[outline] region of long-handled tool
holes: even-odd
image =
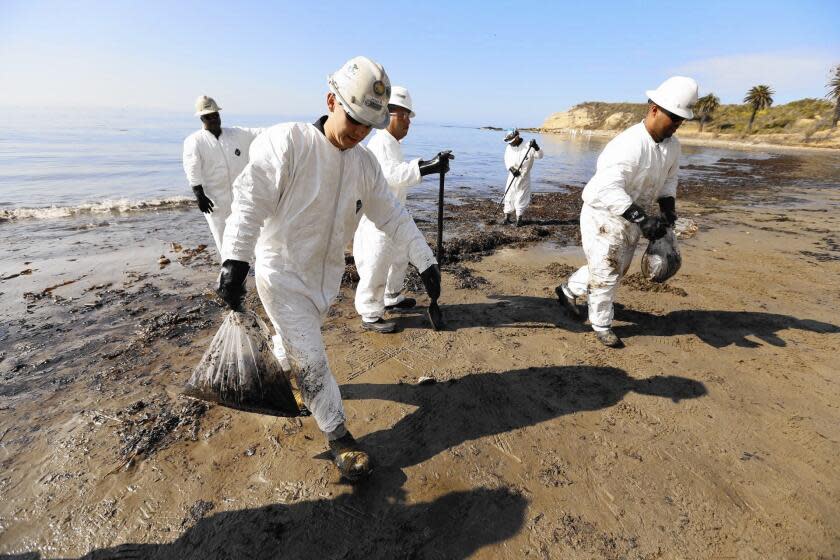
[[[439,264],[443,264],[443,224],[445,172],[441,172],[440,176],[438,206],[438,220],[436,257]],[[442,315],[436,299],[432,299],[427,309],[427,315],[434,330],[441,330],[444,326]],[[455,156],[448,150],[438,153],[438,157],[453,160]]]
[[[438,215],[437,244],[436,258],[439,264],[443,264],[443,214],[444,196],[445,172],[441,172],[439,180]],[[442,159],[454,160],[454,155],[452,155],[450,150],[439,152],[438,156]]]
[[[515,179],[516,179],[515,173],[511,178],[511,179],[499,203],[499,206],[502,206],[505,198]],[[526,151],[524,156],[517,169],[517,174],[519,173],[527,158],[531,149],[533,148],[533,144],[529,143],[528,149]]]

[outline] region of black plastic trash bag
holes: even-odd
[[[674,276],[681,267],[681,257],[673,228],[668,227],[665,236],[650,242],[641,260],[641,270],[644,277],[653,282],[662,283]]]
[[[230,311],[185,387],[184,395],[242,410],[278,416],[292,417],[301,415],[289,381],[271,350],[269,332],[264,322],[252,311]]]

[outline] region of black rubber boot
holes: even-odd
[[[396,329],[396,323],[392,321],[387,321],[380,318],[375,322],[370,322],[362,321],[362,326],[364,330],[368,330],[373,332],[382,333],[393,333]]]
[[[524,220],[521,216],[517,216],[516,219],[515,226],[517,227],[521,227],[523,224],[524,226]]]
[[[569,299],[569,298],[562,289],[568,285],[564,284],[556,287],[555,291],[560,305],[567,313],[570,317],[578,321],[584,321],[584,316],[580,308],[576,303],[575,299]]]
[[[512,214],[507,214],[506,212],[503,224],[509,224],[513,223],[512,217]]]
[[[329,446],[333,461],[339,470],[343,478],[352,481],[357,481],[369,476],[373,469],[370,456],[360,448],[358,444],[351,434],[348,431],[345,435],[338,439],[329,442]]]
[[[416,300],[413,298],[406,298],[396,304],[390,306],[386,305],[385,309],[389,311],[394,311],[411,309],[416,306]]]

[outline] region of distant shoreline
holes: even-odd
[[[793,143],[789,144],[765,142],[751,142],[742,140],[726,139],[704,133],[690,132],[676,135],[682,144],[696,146],[717,147],[741,150],[754,150],[784,152],[799,152],[803,151],[810,152],[840,152],[840,147],[834,146],[823,146],[811,144]],[[520,130],[536,133],[561,135],[570,134],[574,130],[577,135],[586,134],[601,138],[611,138],[619,134],[623,130],[556,129],[536,128],[520,128]]]

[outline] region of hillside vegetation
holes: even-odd
[[[815,133],[831,129],[834,105],[826,100],[816,99],[804,99],[773,107],[758,112],[750,135],[787,134],[796,134],[806,141]],[[553,114],[546,119],[541,128],[547,131],[562,129],[610,130],[620,130],[642,120],[647,110],[647,103],[620,103],[586,102],[577,105],[568,111]],[[720,106],[706,121],[703,133],[745,135],[752,108],[746,104],[732,104]],[[698,127],[697,119],[682,126],[681,133],[696,131]]]

